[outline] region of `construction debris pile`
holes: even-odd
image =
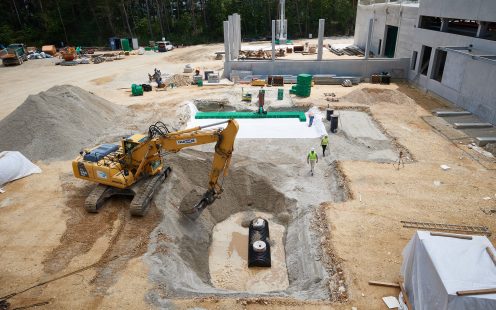
[[[96,139],[109,134],[118,116],[123,114],[122,108],[80,88],[68,85],[55,86],[44,92],[34,95],[30,95],[23,104],[19,106],[16,110],[0,121],[0,131],[2,135],[0,146],[0,150],[19,151],[31,160],[64,159],[73,158],[83,147],[94,144]]]
[[[329,51],[338,56],[344,56],[342,55],[353,56],[364,57],[365,55],[365,51],[359,47],[358,47],[354,45],[348,45],[338,44],[332,45],[334,44],[328,44],[328,47]],[[373,56],[373,52],[370,52],[370,55]]]
[[[168,85],[172,84],[176,87],[188,86],[191,85],[192,81],[191,77],[187,75],[178,74],[174,74],[174,75],[165,77],[165,80]]]
[[[272,57],[272,51],[271,49],[269,50],[260,49],[256,50],[244,50],[240,51],[239,58],[240,59],[271,59]],[[286,56],[287,50],[284,48],[277,48],[276,51],[276,57],[282,57]]]

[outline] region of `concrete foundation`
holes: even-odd
[[[232,70],[243,71],[250,71],[254,75],[297,75],[303,73],[314,74],[333,74],[337,76],[351,76],[363,78],[369,78],[372,74],[384,71],[390,72],[393,78],[397,78],[402,79],[407,78],[408,68],[410,60],[407,57],[402,59],[353,59],[313,61],[301,60],[285,60],[269,61],[265,60],[225,61],[224,66],[224,71],[225,77],[230,78],[230,74]]]

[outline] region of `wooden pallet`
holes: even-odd
[[[491,232],[489,231],[488,227],[482,226],[454,225],[455,224],[443,224],[437,223],[421,222],[401,221],[404,228],[416,228],[426,230],[454,232],[459,232],[477,234],[491,236]]]

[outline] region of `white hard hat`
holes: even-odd
[[[311,151],[315,151],[315,148],[313,147],[312,146]]]

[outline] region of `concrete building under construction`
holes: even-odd
[[[355,77],[367,81],[373,73],[389,72],[393,78],[409,80],[421,88],[448,100],[489,122],[496,123],[496,42],[496,0],[477,0],[471,1],[457,0],[360,0],[358,5],[354,38],[354,44],[365,51],[365,57],[354,59],[322,59],[325,20],[319,20],[317,57],[313,59],[297,60],[282,59],[248,60],[238,59],[241,42],[241,23],[239,14],[232,15],[224,24],[224,34],[226,53],[224,72],[227,77],[234,71],[245,71],[257,75],[295,75],[301,73]],[[272,23],[272,55],[276,52],[279,24],[275,19]]]
[[[494,87],[496,79],[496,1],[492,0],[431,0],[409,1],[361,0],[358,6],[354,41],[357,46],[366,47],[370,31],[371,27],[370,48],[378,57],[403,58],[411,58],[407,76],[411,82],[428,91],[438,95],[475,114],[481,118],[492,123],[496,123],[496,88]]]

